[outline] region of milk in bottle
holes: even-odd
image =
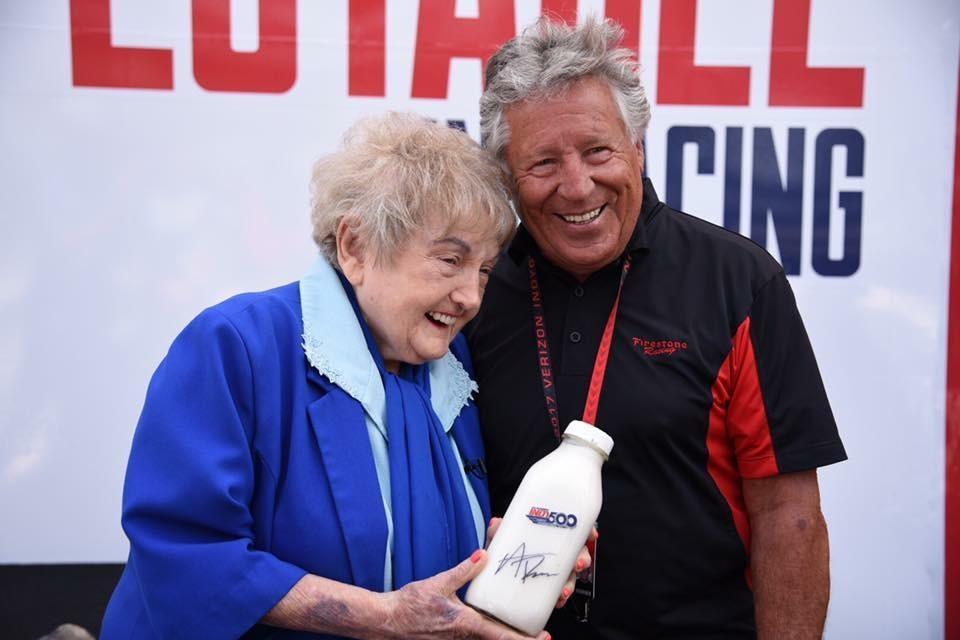
[[[601,467],[612,449],[613,441],[606,433],[584,422],[574,420],[566,429],[559,447],[533,465],[525,475],[488,550],[488,563],[480,574],[470,583],[464,602],[481,612],[532,636],[543,630],[578,557],[602,506]]]

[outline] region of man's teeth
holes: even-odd
[[[572,223],[585,223],[591,221],[599,216],[603,207],[602,206],[579,215],[564,215],[560,216],[567,222]]]
[[[428,316],[432,319],[445,325],[450,326],[454,324],[455,320],[453,316],[437,312],[432,311],[428,312]]]

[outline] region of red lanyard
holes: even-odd
[[[531,255],[528,260],[530,282],[531,302],[537,351],[537,360],[549,419],[553,432],[559,441],[561,437],[557,398],[542,303],[542,291],[539,284],[535,260]],[[614,328],[624,282],[631,266],[631,257],[628,253],[624,260],[616,297],[606,323],[596,357],[582,419],[589,424],[595,425],[600,396],[607,366]]]

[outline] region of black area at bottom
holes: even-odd
[[[37,564],[33,565],[0,565],[0,637],[10,640],[36,640],[62,624],[69,623],[80,625],[97,638],[105,608],[124,568],[123,564]]]

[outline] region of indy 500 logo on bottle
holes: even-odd
[[[576,527],[578,520],[577,515],[570,513],[571,514],[558,513],[547,508],[533,506],[526,517],[535,524],[552,526],[562,528],[572,528]]]

